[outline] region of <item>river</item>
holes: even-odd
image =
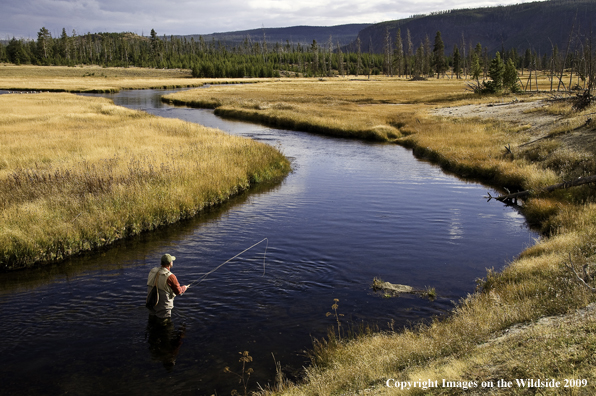
[[[212,111],[169,106],[161,102],[158,96],[172,91],[144,90],[105,95],[117,104],[162,116],[187,120],[278,146],[292,161],[293,171],[280,184],[262,185],[197,218],[116,244],[110,249],[77,257],[55,265],[0,275],[0,308],[5,318],[0,324],[2,337],[0,394],[131,394],[224,395],[234,388],[243,393],[234,375],[223,371],[225,367],[240,374],[239,352],[246,351],[253,357],[250,390],[274,380],[276,359],[285,373],[294,379],[309,362],[304,352],[312,346],[312,338],[323,338],[336,319],[326,316],[336,298],[343,328],[366,323],[387,331],[391,325],[396,329],[449,312],[455,302],[475,290],[475,279],[485,276],[487,267],[499,270],[538,237],[515,210],[482,198],[490,188],[448,175],[432,164],[415,159],[410,151],[393,144],[378,144],[277,129],[217,118]],[[173,271],[185,285],[265,237],[266,241],[216,271],[203,282],[176,299],[172,328],[157,330],[150,325],[144,304],[147,274],[165,252],[177,256]],[[373,277],[418,288],[435,287],[438,297],[433,301],[412,294],[386,299],[370,290]]]

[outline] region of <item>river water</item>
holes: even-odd
[[[490,188],[445,174],[437,167],[414,158],[411,152],[399,146],[333,138],[220,119],[212,111],[162,105],[158,96],[171,91],[143,90],[106,95],[118,104],[160,116],[179,118],[276,145],[292,160],[293,171],[282,183],[262,185],[197,218],[125,241],[107,250],[74,258],[53,266],[0,275],[0,308],[5,319],[1,323],[0,394],[154,394],[225,395],[235,388],[242,392],[237,377],[224,371],[224,367],[241,374],[240,351],[248,351],[253,358],[249,390],[274,380],[275,360],[281,362],[284,373],[294,378],[309,361],[304,352],[312,346],[312,338],[321,338],[336,321],[327,315],[336,298],[343,328],[366,323],[388,331],[390,322],[395,330],[448,312],[456,301],[475,290],[475,279],[485,276],[487,267],[499,270],[538,237],[516,211],[482,198]],[[177,257],[173,270],[182,284],[187,284],[263,238],[262,243],[213,273],[203,282],[176,299],[171,328],[153,327],[144,305],[147,274],[165,252]],[[434,287],[438,297],[433,301],[412,295],[384,299],[369,288],[374,277],[419,288]]]

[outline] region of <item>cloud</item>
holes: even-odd
[[[63,27],[70,34],[74,28],[78,33],[95,32],[121,32],[128,31],[147,35],[152,28],[160,34],[204,34],[268,27],[284,27],[300,25],[327,26],[351,23],[371,23],[404,18],[410,15],[442,10],[519,3],[519,0],[502,0],[498,1],[480,0],[476,1],[460,0],[432,0],[423,2],[411,0],[398,1],[386,0],[346,0],[342,1],[318,0],[293,1],[287,0],[227,0],[215,1],[165,0],[0,0],[0,38],[23,37],[35,38],[40,28],[45,27],[55,36],[60,34]]]

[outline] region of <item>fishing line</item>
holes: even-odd
[[[198,279],[187,285],[189,287],[195,283],[200,284],[206,277],[220,268],[224,265],[246,252],[250,250],[263,242],[267,241],[265,252],[263,260],[263,276],[265,275],[266,265],[266,256],[268,245],[268,238],[264,238],[264,239],[258,242],[246,249],[224,262],[212,270],[208,272],[203,275]]]

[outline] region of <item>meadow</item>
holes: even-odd
[[[289,162],[276,149],[264,144],[179,120],[165,119],[116,106],[108,99],[85,97],[64,93],[19,94],[0,95],[0,145],[2,152],[0,163],[0,199],[2,223],[0,227],[0,266],[4,269],[24,268],[41,262],[56,261],[78,253],[106,246],[117,240],[188,218],[248,188],[253,183],[281,178],[290,170]]]
[[[275,81],[250,86],[214,87],[169,95],[164,100],[174,103],[213,108],[220,115],[318,133],[396,143],[411,148],[418,157],[427,159],[464,178],[479,180],[499,188],[536,191],[519,208],[533,225],[541,229],[543,237],[499,273],[488,269],[485,279],[478,280],[477,292],[460,301],[447,318],[424,325],[378,332],[365,331],[351,338],[331,330],[327,339],[315,341],[311,355],[311,366],[306,368],[303,382],[294,385],[282,380],[281,372],[275,385],[263,390],[263,394],[316,395],[355,394],[395,394],[396,389],[385,386],[388,379],[413,383],[419,380],[476,382],[480,392],[502,394],[517,394],[534,391],[517,387],[496,389],[498,379],[514,381],[519,378],[583,379],[589,386],[568,388],[569,394],[590,394],[595,380],[596,320],[591,309],[579,311],[595,300],[595,294],[581,282],[570,268],[574,267],[592,285],[596,254],[596,193],[591,185],[546,194],[539,191],[544,186],[596,173],[595,148],[591,138],[595,125],[589,116],[594,108],[576,112],[569,101],[554,100],[557,95],[546,91],[514,95],[478,96],[467,91],[464,82],[446,79],[423,81],[383,78],[373,80],[332,78],[326,79]],[[504,105],[543,100],[538,108],[521,114],[521,122],[507,122],[501,119],[469,118],[436,115],[434,110],[457,105]],[[461,387],[411,387],[398,394],[465,394]],[[556,115],[556,121],[546,129],[533,127],[531,122],[524,121],[524,115],[541,118]],[[561,394],[565,388],[546,389],[546,394]],[[539,80],[541,89],[548,89],[549,81],[543,77]]]
[[[10,64],[0,64],[0,90],[21,91],[78,92],[101,93],[117,92],[124,89],[167,89],[191,87],[199,87],[207,83],[237,83],[241,81],[246,83],[260,81],[262,79],[237,79],[221,80],[192,78],[190,70],[173,69],[119,68],[106,68],[98,66],[78,66],[74,67],[52,66],[34,66],[30,65],[18,66]]]

